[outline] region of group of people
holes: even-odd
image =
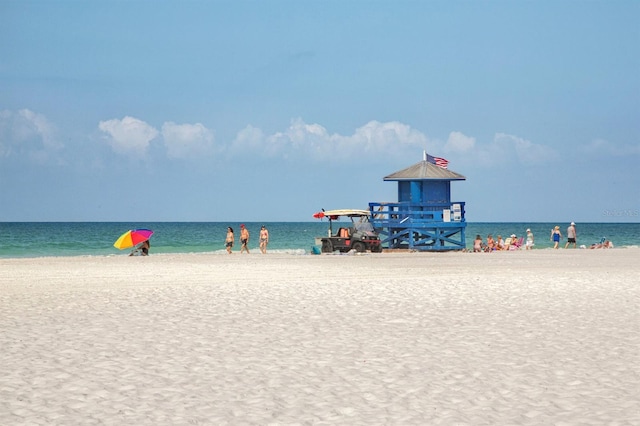
[[[572,221],[567,229],[567,241],[565,245],[565,249],[568,248],[572,243],[574,248],[577,248],[577,233],[575,223]],[[559,226],[555,226],[551,231],[550,239],[552,240],[554,244],[553,248],[558,250],[562,234]],[[589,249],[613,248],[613,243],[609,240],[602,238],[601,242],[595,243],[590,245]],[[586,245],[581,245],[580,248],[586,248]]]
[[[572,243],[575,249],[577,247],[577,233],[575,223],[572,221],[567,229],[567,241],[565,245],[565,249],[568,248]],[[562,234],[559,226],[555,226],[551,231],[550,239],[554,244],[553,249],[559,249],[560,239],[562,238]]]
[[[240,251],[241,255],[245,250],[248,255],[250,252],[248,246],[250,234],[244,224],[240,224],[240,237],[241,247]],[[269,240],[269,233],[265,225],[262,225],[260,230],[259,239],[259,247],[262,254],[266,254],[267,247]],[[230,254],[232,253],[232,249],[235,241],[234,231],[232,227],[228,227],[225,242],[226,251]]]
[[[497,240],[493,238],[492,234],[488,234],[486,244],[481,237],[478,233],[474,241],[473,252],[488,252],[506,250],[515,250],[520,249],[524,245],[527,250],[532,249],[534,242],[534,236],[530,229],[526,229],[526,239],[524,242],[522,238],[518,238],[516,234],[512,234],[504,240],[501,235],[497,235]]]

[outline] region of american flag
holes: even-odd
[[[435,157],[427,154],[426,156],[426,160],[430,163],[434,164],[440,167],[447,169],[448,167],[449,161],[444,158],[439,157]]]

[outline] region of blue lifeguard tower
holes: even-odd
[[[435,164],[425,151],[423,161],[385,177],[383,181],[398,181],[398,202],[370,202],[371,221],[380,235],[383,247],[390,249],[406,249],[424,251],[462,250],[466,248],[465,237],[465,202],[451,202],[450,181],[467,180],[464,176]]]

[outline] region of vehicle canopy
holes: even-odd
[[[349,218],[358,217],[370,217],[371,213],[367,210],[355,209],[340,209],[336,210],[324,210],[320,212],[315,213],[313,216],[320,219],[327,217],[330,220],[337,220],[340,216],[351,217]]]

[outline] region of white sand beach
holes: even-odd
[[[0,425],[122,425],[249,425],[325,424],[332,425],[639,425],[640,413],[640,248],[603,250],[542,250],[499,253],[400,253],[306,256],[271,254],[121,256],[20,259],[0,259]]]

